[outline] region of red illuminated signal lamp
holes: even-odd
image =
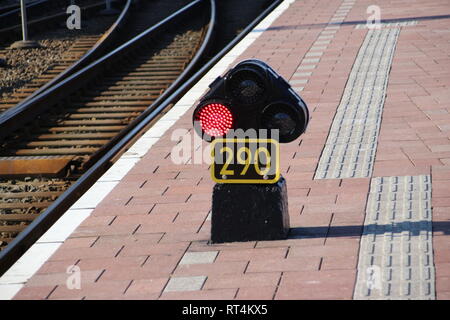
[[[194,112],[194,121],[198,123],[194,126],[198,134],[200,134],[202,137],[213,138],[221,137],[226,135],[231,128],[232,130],[234,123],[234,118],[232,113],[230,109],[224,103],[208,103],[200,105]]]

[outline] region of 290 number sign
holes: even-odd
[[[211,145],[212,155],[211,175],[213,180],[218,183],[274,183],[278,181],[280,175],[279,164],[279,143],[273,139],[238,139],[215,139]]]

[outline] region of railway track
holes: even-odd
[[[62,74],[72,66],[78,62],[80,62],[80,59],[95,47],[101,36],[102,35],[80,35],[64,54],[60,58],[53,62],[51,66],[41,74],[27,82],[20,87],[9,93],[5,92],[3,97],[0,101],[0,113],[1,113],[15,106],[25,99],[30,97],[38,90],[56,78],[61,81],[61,77],[57,77]],[[2,54],[6,56],[6,50],[0,50],[0,57]]]
[[[1,217],[1,224],[0,229],[2,233],[1,241],[3,247],[14,239],[16,234],[20,232],[31,222],[38,217],[40,212],[45,208],[68,188],[73,181],[67,180],[41,178],[37,179],[28,178],[21,181],[17,180],[11,183],[13,181],[4,182],[0,182],[0,193],[2,196],[2,200],[8,199],[8,203],[3,201],[0,205]]]
[[[187,0],[178,0],[169,2],[161,0],[157,0],[149,2],[145,2],[138,5],[131,5],[132,0],[127,0],[116,3],[116,8],[123,4],[121,13],[113,23],[110,17],[105,17],[99,16],[94,19],[88,20],[94,29],[98,29],[98,23],[93,24],[95,21],[113,25],[103,35],[99,34],[95,34],[85,31],[76,38],[76,40],[67,52],[47,70],[41,75],[25,85],[24,87],[18,89],[12,94],[7,94],[0,102],[0,113],[18,105],[24,101],[29,99],[49,88],[93,61],[112,48],[120,45],[143,31],[152,25],[180,8],[188,2]],[[98,11],[105,6],[103,2],[98,7]],[[0,57],[2,54],[2,50],[0,50]],[[66,29],[60,26],[60,29]],[[82,8],[82,12],[86,9]]]
[[[131,1],[130,0],[122,2],[122,12],[116,17],[106,17],[100,16],[90,20],[87,18],[87,26],[81,30],[71,31],[61,26],[52,31],[41,34],[37,39],[43,39],[47,43],[53,41],[57,41],[57,43],[68,42],[73,42],[58,60],[50,62],[45,62],[44,65],[48,69],[40,69],[35,76],[31,77],[29,74],[22,77],[13,76],[12,80],[5,83],[5,87],[0,89],[0,94],[4,95],[0,102],[0,114],[25,100],[50,87],[81,68],[97,57],[106,52],[118,32],[118,26],[120,26],[128,15]],[[27,65],[27,62],[13,50],[0,47],[0,56],[8,57],[16,62],[20,68],[24,68],[23,64]],[[96,5],[98,13],[103,6],[99,1]],[[8,71],[8,66],[3,74],[8,75],[15,71]],[[81,11],[85,13],[86,7],[81,7]],[[39,56],[41,49],[33,49],[39,51],[35,53]],[[48,55],[52,52],[50,49],[45,51]],[[61,1],[56,1],[61,6]],[[92,3],[88,5],[91,9]],[[49,36],[52,40],[47,40]],[[33,68],[33,64],[29,65]]]
[[[0,126],[5,129],[0,133],[0,232],[2,250],[0,254],[0,275],[4,272],[110,167],[116,157],[145,129],[163,113],[216,62],[241,39],[281,1],[276,1],[266,9],[236,38],[222,50],[213,49],[217,53],[213,58],[207,57],[208,48],[214,47],[213,42],[217,14],[215,0],[195,0],[167,18],[151,27],[103,57],[49,89],[0,115]],[[137,19],[129,25],[130,31],[145,27]]]
[[[105,69],[96,73],[81,85],[75,93],[66,94],[41,115],[22,128],[8,136],[0,145],[0,176],[12,177],[0,179],[0,230],[2,247],[9,242],[42,212],[84,172],[92,161],[106,149],[112,138],[116,137],[165,91],[182,73],[192,60],[201,46],[208,27],[206,6],[199,1],[195,1],[196,16],[191,16],[190,22],[169,28],[164,34],[139,41],[139,48],[124,49],[119,58],[115,57],[105,59],[103,65]]]
[[[77,159],[81,157],[89,157],[126,126],[152,103],[180,74],[192,58],[201,42],[202,28],[192,32],[186,31],[174,37],[168,36],[156,46],[150,46],[146,49],[129,56],[133,61],[111,70],[100,78],[87,84],[82,89],[83,95],[77,94],[68,97],[70,102],[62,106],[58,105],[49,110],[50,116],[47,114],[34,120],[33,128],[29,130],[27,138],[22,135],[3,144],[0,156],[41,156],[66,155],[73,156]]]

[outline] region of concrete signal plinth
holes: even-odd
[[[289,229],[288,201],[286,181],[282,176],[276,184],[216,184],[213,190],[212,210],[211,223],[211,239],[213,243],[217,243],[241,241],[269,240],[286,239]]]

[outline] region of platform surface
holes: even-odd
[[[381,28],[369,29],[366,22],[377,10],[369,0],[305,0],[286,2],[273,23],[251,33],[248,48],[238,56],[229,56],[224,60],[231,66],[242,59],[257,58],[265,61],[286,78],[307,103],[311,112],[310,128],[297,141],[281,146],[282,173],[287,181],[291,230],[287,240],[247,242],[209,245],[211,196],[213,184],[206,164],[173,164],[173,153],[181,137],[192,137],[192,105],[187,105],[184,114],[161,136],[145,136],[143,141],[154,145],[141,157],[123,155],[120,164],[127,173],[119,179],[103,179],[103,185],[109,185],[111,191],[103,191],[101,184],[91,197],[106,197],[94,207],[75,206],[72,211],[87,218],[64,240],[41,240],[41,247],[57,248],[33,276],[22,283],[3,278],[0,285],[15,285],[21,288],[13,299],[400,299],[450,299],[450,3],[446,0],[377,0],[381,16]],[[195,91],[198,97],[205,88]]]

